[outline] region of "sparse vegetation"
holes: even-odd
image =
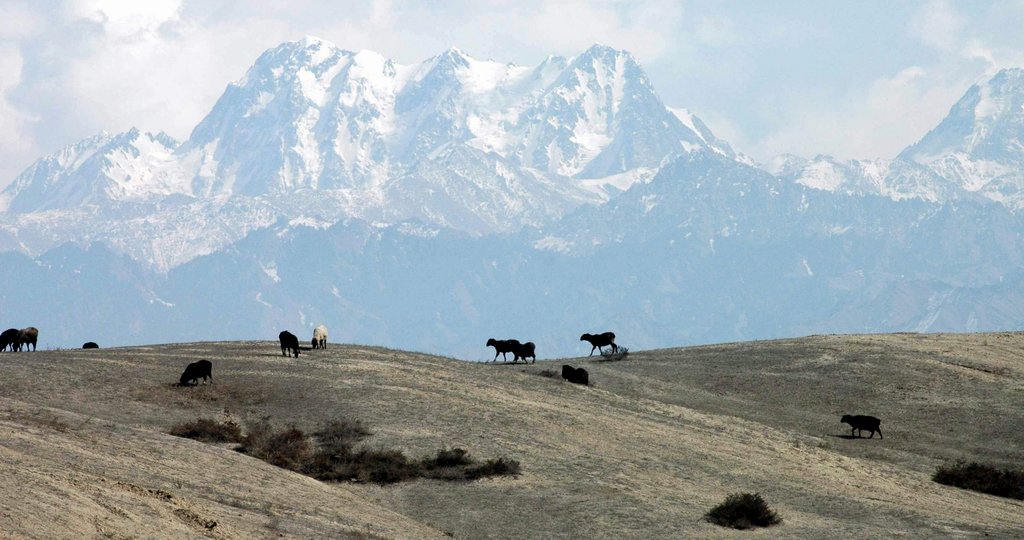
[[[230,420],[222,422],[206,418],[200,418],[194,421],[176,424],[168,431],[171,435],[188,438],[204,442],[215,443],[238,442],[242,440],[241,428],[238,424]]]
[[[629,349],[625,347],[619,346],[615,352],[612,351],[612,349],[605,350],[600,353],[601,361],[619,361],[624,360],[628,357]]]
[[[352,481],[385,484],[420,478],[430,478],[444,480],[474,480],[488,476],[519,475],[520,465],[517,461],[500,458],[479,463],[463,448],[440,449],[436,455],[417,460],[410,458],[399,449],[367,448],[355,449],[354,445],[372,433],[359,421],[334,420],[325,424],[310,437],[293,425],[276,432],[267,418],[247,425],[247,432],[237,450],[277,466],[301,473],[323,481]]]
[[[969,463],[964,460],[958,460],[952,464],[939,466],[933,476],[934,482],[1002,497],[1024,500],[1024,470],[998,469],[994,467],[976,462]]]
[[[726,500],[705,514],[705,518],[710,522],[718,525],[742,530],[779,524],[783,521],[775,512],[770,509],[760,494],[736,493],[728,496]]]
[[[558,371],[551,369],[545,369],[535,373],[538,375],[545,377],[552,378],[556,378],[556,379],[560,377],[560,373]]]

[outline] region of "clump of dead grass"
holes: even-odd
[[[229,419],[222,422],[208,418],[199,418],[193,421],[182,422],[175,425],[169,430],[169,434],[180,437],[188,438],[204,442],[215,443],[240,442],[242,438],[241,426]]]
[[[736,493],[730,495],[721,503],[706,513],[704,517],[710,522],[718,525],[742,530],[758,527],[767,527],[781,523],[782,519],[772,510],[768,506],[760,494]]]
[[[600,361],[621,361],[627,359],[629,353],[629,349],[625,347],[618,347],[614,352],[610,349],[600,352]]]
[[[950,464],[939,466],[933,476],[934,482],[1002,497],[1024,500],[1024,470],[997,469],[996,467],[975,462],[967,462],[963,459]]]

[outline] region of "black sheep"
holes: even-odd
[[[188,364],[185,369],[180,378],[179,382],[179,386],[187,386],[198,385],[198,379],[202,378],[204,382],[208,379],[212,384],[212,363],[207,360],[202,360]]]
[[[525,364],[527,358],[532,358],[534,364],[536,361],[535,348],[535,344],[531,342],[521,344],[517,343],[513,350],[514,355],[513,364],[520,358],[522,358]]]
[[[855,433],[858,438],[862,435],[859,433],[863,430],[868,430],[872,432],[869,438],[873,438],[874,433],[877,431],[881,439],[884,438],[880,429],[880,419],[872,416],[862,415],[843,415],[841,419],[841,423],[848,423],[851,427],[851,438]]]
[[[583,368],[577,368],[567,365],[562,365],[562,378],[571,383],[585,385],[589,385],[589,373]]]
[[[596,349],[603,354],[603,346],[611,346],[613,353],[617,352],[618,347],[615,343],[615,334],[612,332],[606,332],[604,333],[595,335],[593,334],[585,333],[580,337],[580,341],[587,341],[593,346],[590,355],[591,357],[595,349]]]
[[[279,339],[283,356],[288,356],[288,350],[290,349],[293,353],[295,358],[299,358],[299,342],[297,336],[286,330],[279,333]]]
[[[89,341],[84,344],[83,343],[82,349],[98,349],[99,347],[97,343]]]
[[[506,352],[515,352],[517,348],[521,345],[519,341],[514,339],[508,340],[498,340],[491,338],[487,341],[486,346],[493,346],[496,352],[493,361],[495,361],[500,353],[502,355],[503,359],[507,361]]]

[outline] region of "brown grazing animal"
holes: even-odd
[[[867,438],[872,438],[876,430],[880,436],[880,439],[884,438],[880,429],[880,419],[872,416],[860,415],[843,415],[841,419],[841,423],[848,423],[851,427],[851,438],[855,433],[858,438],[862,435],[859,433],[863,430],[869,430],[872,434]]]
[[[34,327],[27,327],[19,331],[18,339],[21,347],[23,347],[26,352],[28,351],[28,345],[32,344],[32,350],[35,352],[38,338],[38,330]]]
[[[613,354],[619,349],[615,343],[615,334],[612,332],[606,332],[604,333],[595,335],[593,334],[585,333],[580,337],[580,341],[587,341],[593,346],[590,355],[591,357],[596,348],[603,355],[603,346],[611,346]]]

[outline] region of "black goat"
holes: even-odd
[[[514,357],[513,364],[521,357],[525,363],[528,357],[532,358],[534,364],[536,361],[535,348],[535,344],[531,342],[520,344],[517,341],[517,346],[513,349]]]
[[[858,438],[862,435],[859,433],[863,430],[868,430],[872,432],[869,438],[873,438],[874,433],[877,431],[881,439],[884,438],[880,429],[880,419],[872,416],[860,415],[843,415],[841,419],[841,423],[846,423],[851,426],[851,438],[855,433]]]
[[[212,363],[207,360],[202,360],[188,364],[185,369],[180,378],[179,382],[179,386],[189,386],[198,385],[198,379],[202,378],[204,382],[208,379],[212,384]]]
[[[595,349],[596,349],[603,354],[603,346],[611,346],[613,354],[619,349],[615,343],[615,334],[612,332],[606,332],[604,333],[595,335],[593,334],[585,333],[580,337],[580,341],[588,341],[592,346],[592,350],[589,356],[592,356]]]
[[[514,353],[521,344],[518,340],[510,339],[512,340],[498,340],[491,338],[487,341],[486,346],[494,346],[496,353],[492,362],[496,360],[500,353],[502,356],[503,360],[507,361],[506,353],[510,351]]]
[[[299,358],[299,344],[297,336],[286,330],[279,333],[279,339],[283,356],[288,356],[289,349],[293,353],[295,358]]]
[[[583,368],[575,368],[569,365],[562,365],[562,378],[571,383],[585,385],[589,385],[589,373]]]

